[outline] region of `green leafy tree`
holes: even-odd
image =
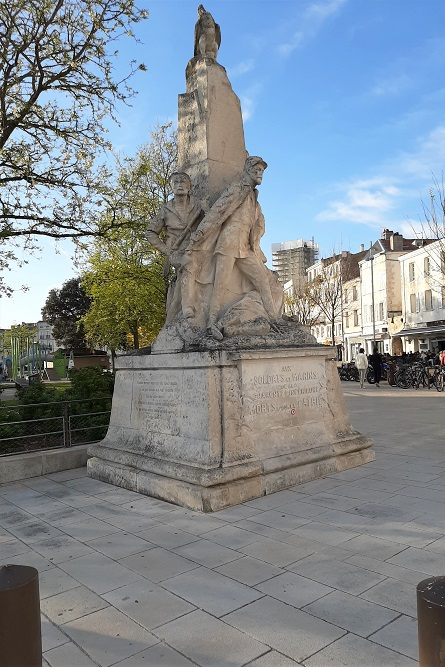
[[[114,62],[118,55],[117,42],[126,37],[134,37],[133,26],[148,16],[147,11],[138,9],[132,0],[8,0],[0,5],[0,238],[9,238],[9,258],[1,258],[0,270],[16,257],[13,248],[22,242],[32,249],[38,237],[49,236],[54,238],[77,237],[106,233],[107,229],[103,220],[100,228],[96,226],[95,210],[103,195],[96,188],[99,173],[106,179],[105,167],[94,167],[97,152],[111,148],[105,139],[105,121],[114,115],[117,104],[128,100],[135,93],[128,85],[128,78],[138,69],[145,69],[144,65],[129,62],[128,73],[119,80],[114,78]],[[112,228],[115,221],[109,218],[108,223]]]
[[[88,344],[85,338],[84,326],[81,320],[90,307],[91,300],[85,291],[80,278],[73,278],[64,282],[60,289],[52,289],[49,293],[42,311],[42,319],[53,326],[53,335],[57,342],[65,348],[79,351],[88,349]]]
[[[177,140],[170,124],[158,127],[151,135],[151,141],[139,149],[134,159],[126,159],[118,164],[116,184],[112,184],[113,204],[104,211],[105,226],[110,215],[124,224],[122,228],[108,234],[106,238],[97,239],[93,246],[83,246],[82,251],[84,277],[82,285],[92,301],[90,309],[82,319],[90,345],[105,346],[114,349],[130,347],[135,349],[150,344],[157,335],[165,320],[165,295],[166,287],[163,272],[164,259],[149,243],[145,237],[145,231],[150,220],[157,212],[160,205],[166,202],[170,193],[169,179],[176,166]]]

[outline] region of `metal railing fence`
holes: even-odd
[[[0,406],[0,456],[4,456],[31,451],[37,451],[60,447],[70,447],[74,445],[87,444],[100,440],[106,435],[111,413],[111,397],[97,398],[27,404]]]

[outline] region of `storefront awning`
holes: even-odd
[[[404,329],[392,335],[394,336],[407,337],[417,337],[421,338],[426,337],[430,337],[437,334],[445,337],[445,326],[432,326],[428,327],[421,327],[408,329]]]

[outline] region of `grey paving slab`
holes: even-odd
[[[387,578],[386,580],[369,589],[360,596],[363,598],[393,610],[416,618],[417,614],[416,585],[398,580]]]
[[[32,519],[13,525],[9,524],[8,530],[14,535],[24,542],[29,545],[47,538],[53,538],[57,536],[62,536],[63,532],[47,523],[44,522],[37,519]]]
[[[71,523],[63,526],[63,532],[75,538],[86,541],[117,532],[119,529],[109,523],[86,515],[84,519],[80,522]]]
[[[87,588],[83,586],[79,586],[74,588],[41,600],[41,611],[54,623],[61,625],[69,621],[82,617],[91,613],[109,606],[109,603]]]
[[[93,552],[92,548],[82,542],[67,535],[63,535],[33,543],[33,549],[53,563],[58,564]]]
[[[157,639],[149,632],[120,612],[112,607],[107,608],[65,624],[64,630],[72,639],[77,644],[97,663],[103,667],[107,667],[144,650],[157,643]]]
[[[338,591],[334,591],[329,594],[311,603],[303,609],[305,611],[355,634],[365,637],[386,625],[398,617],[398,612],[386,609],[374,603],[369,602],[357,597]]]
[[[330,593],[334,589],[292,572],[287,572],[261,583],[256,585],[256,589],[272,597],[297,608],[301,608],[310,603]]]
[[[403,523],[407,523],[425,515],[425,512],[421,510],[418,511],[391,506],[386,503],[366,503],[350,511],[353,511],[362,516],[368,517],[372,519],[384,520],[391,519]]]
[[[143,580],[123,587],[103,595],[104,599],[148,630],[169,622],[194,610],[194,606],[161,587],[147,580]]]
[[[287,503],[292,502],[296,499],[296,497],[293,490],[289,489],[290,490],[285,490],[259,498],[249,501],[246,504],[247,506],[265,511],[272,509],[277,508]]]
[[[68,481],[68,480],[80,478],[88,476],[86,466],[84,467],[53,473],[46,475],[46,478],[52,480],[62,482]]]
[[[239,528],[250,531],[259,536],[266,537],[280,541],[285,543],[287,536],[290,534],[286,531],[276,529],[264,524],[258,523],[254,521],[255,517],[251,517],[250,519],[244,519],[239,521],[234,525]]]
[[[10,563],[18,565],[25,565],[35,567],[38,571],[40,573],[47,571],[56,567],[55,564],[39,554],[35,550],[31,549],[30,550],[19,554],[12,557],[8,559]]]
[[[81,583],[97,593],[104,593],[119,587],[133,582],[138,580],[142,577],[132,570],[126,567],[102,554],[94,552],[67,562],[59,563],[59,567]]]
[[[179,547],[192,542],[199,540],[198,536],[186,532],[176,527],[158,523],[138,533],[138,536],[147,540],[152,544],[166,548],[172,548]]]
[[[16,538],[11,536],[12,538],[7,541],[1,542],[0,547],[0,553],[2,561],[4,562],[13,557],[19,554],[23,554],[30,551],[30,547],[20,540]]]
[[[302,526],[298,530],[294,531],[296,535],[324,543],[330,544],[334,546],[343,543],[359,535],[356,531],[343,528],[334,525],[330,525],[325,523],[321,523],[317,521],[313,521]]]
[[[398,652],[411,658],[416,661],[419,655],[418,650],[418,634],[417,621],[411,617],[403,615],[399,617],[369,637],[370,640]]]
[[[206,532],[222,527],[228,523],[221,519],[217,518],[217,515],[204,515],[188,510],[179,509],[171,511],[163,517],[162,521],[167,524],[196,535],[201,535]]]
[[[69,638],[54,624],[42,614],[41,617],[41,626],[42,648],[42,652],[46,651],[69,642]]]
[[[219,544],[230,548],[231,549],[237,549],[252,543],[258,540],[257,535],[233,525],[228,525],[205,533],[205,538]]]
[[[309,555],[312,551],[305,549],[296,547],[293,545],[277,541],[270,538],[262,537],[258,541],[241,548],[240,552],[279,567],[287,566]]]
[[[137,536],[121,531],[109,535],[93,539],[88,541],[88,546],[93,550],[95,550],[115,560],[118,560],[125,557],[142,551],[146,551],[154,546],[140,536]]]
[[[305,496],[305,500],[297,499],[278,508],[284,513],[289,514],[293,514],[298,517],[311,519],[313,517],[321,514],[325,512],[326,508],[320,505],[311,504],[310,500],[310,496]]]
[[[156,547],[152,549],[125,558],[120,561],[122,564],[153,582],[157,583],[196,568],[198,567],[197,563],[164,549],[160,547]]]
[[[261,592],[257,591],[218,573],[203,567],[162,582],[164,588],[194,605],[215,616],[219,617],[243,606],[263,596]]]
[[[415,667],[417,662],[365,639],[356,636],[352,634],[348,634],[315,655],[306,660],[304,664],[308,667],[325,667],[335,665],[340,665],[344,667]]]
[[[81,478],[75,479],[66,480],[64,484],[71,489],[77,490],[90,495],[98,495],[109,492],[114,490],[114,486],[89,477],[79,477]]]
[[[160,642],[144,651],[122,661],[116,663],[117,667],[190,667],[195,664],[164,643]]]
[[[223,622],[204,612],[198,610],[161,627],[154,631],[156,635],[200,667],[233,667],[237,665],[244,665],[268,651],[268,647],[263,643],[252,638]]]
[[[235,522],[245,518],[248,518],[257,514],[261,512],[261,510],[249,506],[245,504],[241,505],[235,506],[218,511],[217,515],[219,519],[229,522]]]
[[[300,665],[303,663],[298,663],[282,654],[272,650],[266,654],[248,664],[248,667],[295,667],[295,665]]]
[[[292,571],[318,582],[339,590],[356,595],[361,593],[384,580],[384,577],[376,573],[363,569],[342,561],[338,561],[324,554],[315,554],[305,559],[298,561],[287,568]]]
[[[331,509],[335,509],[345,511],[359,506],[366,502],[363,500],[337,495],[333,493],[326,492],[324,493],[320,493],[310,496],[309,503],[319,505]]]
[[[360,532],[361,530],[371,519],[358,515],[352,513],[348,511],[334,510],[325,511],[316,517],[317,522],[348,529],[355,532]]]
[[[301,662],[310,655],[330,644],[344,634],[343,630],[272,598],[266,597],[224,617],[224,621],[235,627],[249,636],[265,643],[272,648],[297,661]]]
[[[45,661],[52,667],[97,667],[97,663],[93,662],[80,648],[73,643],[71,642],[57,648],[55,648],[45,653]]]
[[[362,555],[354,555],[346,560],[351,564],[364,569],[367,569],[385,576],[412,584],[416,584],[424,578],[425,578],[425,574],[414,570],[392,564]]]
[[[159,525],[158,521],[154,518],[137,513],[133,513],[130,511],[126,511],[119,507],[113,514],[105,518],[106,522],[115,527],[125,531],[140,532],[149,529],[150,527]]]
[[[429,524],[429,517],[423,521],[414,524],[410,523],[387,522],[379,520],[375,520],[370,522],[363,528],[363,532],[385,539],[386,539],[409,546],[424,547],[440,538],[444,535],[436,529],[423,528]]]
[[[242,554],[230,548],[225,547],[218,543],[205,539],[201,539],[181,547],[175,548],[174,552],[198,564],[211,568],[219,566],[242,557]]]
[[[303,518],[290,513],[286,513],[280,509],[275,510],[269,510],[256,515],[250,519],[254,522],[263,524],[273,528],[285,531],[292,531],[309,522],[307,517]]]
[[[48,509],[54,505],[50,502],[42,511],[42,509],[32,512],[45,521],[57,527],[62,527],[65,525],[85,520],[85,514],[77,508],[70,507],[63,503],[58,503],[58,508],[51,511]]]
[[[284,570],[254,558],[247,556],[241,558],[216,568],[215,571],[225,576],[227,576],[249,586],[253,586],[267,580],[282,574]]]
[[[79,582],[58,568],[56,567],[39,573],[39,591],[41,600],[71,589],[74,588],[79,587]]]
[[[404,545],[379,538],[371,535],[365,534],[352,539],[345,543],[344,544],[344,548],[358,554],[362,554],[375,559],[386,560],[408,548]]]
[[[385,501],[392,496],[392,493],[382,491],[382,490],[371,489],[360,486],[355,486],[351,484],[344,484],[338,486],[331,490],[330,494],[342,496],[353,499],[362,500],[365,502],[381,502]],[[361,483],[363,478],[359,478]]]
[[[113,489],[103,493],[100,497],[102,501],[118,505],[120,505],[141,499],[140,495],[136,492],[121,488],[111,487]]]
[[[402,552],[388,559],[388,563],[398,565],[419,571],[432,576],[442,576],[444,571],[445,564],[443,554],[424,549],[420,549],[413,547],[409,547]]]

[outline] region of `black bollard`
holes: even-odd
[[[418,634],[419,642],[419,667],[445,667],[445,576],[429,577],[417,585]]]
[[[42,667],[42,653],[39,592],[38,572],[34,567],[19,565],[2,565],[0,569],[0,664],[9,667]]]

